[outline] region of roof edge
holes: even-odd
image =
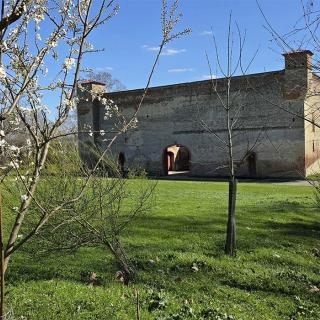
[[[222,78],[216,78],[212,79],[187,82],[173,84],[165,85],[150,87],[147,89],[151,91],[164,89],[168,88],[168,89],[176,87],[182,87],[188,85],[192,85],[196,84],[207,83],[212,81],[220,81],[227,78],[224,77],[220,77]],[[278,70],[265,72],[249,74],[236,76],[232,77],[234,79],[239,79],[247,77],[251,77],[268,75],[275,74],[280,74],[284,72],[284,69],[280,70]],[[107,95],[126,94],[138,92],[142,92],[146,89],[142,88],[138,88],[136,89],[132,89],[120,91],[115,91],[106,93]]]

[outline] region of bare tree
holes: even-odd
[[[112,12],[106,13],[106,5],[103,1],[97,12],[93,13],[92,1],[82,3],[77,7],[71,2],[61,3],[59,8],[52,12],[50,8],[36,6],[36,9],[32,5],[27,11],[33,13],[36,28],[46,16],[52,24],[53,30],[49,38],[44,41],[40,40],[41,36],[40,30],[34,34],[33,40],[36,48],[36,52],[27,51],[28,46],[26,42],[28,30],[24,26],[30,23],[28,15],[22,17],[18,25],[9,34],[6,41],[8,49],[3,52],[3,61],[8,61],[5,66],[6,74],[2,82],[2,117],[8,119],[9,115],[14,117],[25,126],[31,138],[25,145],[32,149],[34,162],[29,169],[29,173],[25,176],[21,175],[19,155],[21,148],[10,145],[6,138],[10,132],[4,132],[2,142],[11,161],[7,166],[12,168],[25,185],[25,192],[21,197],[20,207],[5,250],[5,269],[9,261],[10,255],[18,248],[15,246],[21,225],[30,204],[34,201],[37,187],[46,159],[51,141],[55,136],[59,128],[63,124],[76,101],[75,91],[82,58],[87,51],[88,44],[87,39],[90,33],[97,27],[113,16],[117,10],[112,0],[108,5]],[[40,76],[45,70],[44,60],[47,55],[54,53],[59,41],[67,43],[69,49],[62,65],[62,69],[58,71],[59,80],[55,81],[48,86],[40,85]],[[59,97],[56,120],[49,121],[42,97],[44,91],[53,90]],[[17,50],[15,41],[26,39]],[[16,61],[21,61],[21,65],[17,66]]]
[[[37,253],[55,253],[61,251],[73,251],[83,246],[102,246],[113,255],[120,268],[118,275],[125,284],[134,281],[136,271],[121,242],[121,237],[123,233],[133,222],[136,218],[148,213],[153,202],[153,193],[156,183],[148,180],[143,172],[138,173],[130,172],[129,179],[124,179],[117,163],[111,157],[104,157],[96,173],[90,180],[82,197],[76,202],[72,202],[65,206],[59,213],[55,215],[39,230],[37,237],[32,239]],[[45,178],[39,184],[37,194],[37,200],[46,211],[51,212],[58,205],[62,205],[75,197],[83,187],[90,172],[87,166],[81,160],[76,148],[72,143],[68,145],[64,142],[58,147],[54,146],[51,156],[47,160],[44,172]],[[29,215],[25,220],[23,233],[29,233],[34,229],[42,214],[37,205],[32,202]],[[17,188],[7,183],[5,195],[10,194],[14,196],[17,192]],[[50,184],[46,181],[50,177]],[[20,189],[24,186],[20,183]]]
[[[246,127],[244,116],[251,104],[254,104],[254,98],[252,98],[250,84],[244,80],[244,85],[240,89],[234,86],[234,76],[238,73],[244,76],[253,59],[246,68],[243,67],[242,56],[245,41],[245,37],[242,37],[237,25],[238,38],[239,44],[235,45],[232,27],[232,18],[230,13],[227,37],[227,50],[225,55],[226,59],[226,69],[223,68],[223,63],[220,58],[216,41],[213,35],[213,39],[216,55],[215,59],[217,67],[217,71],[224,76],[220,79],[216,79],[213,75],[211,63],[207,54],[206,56],[211,77],[212,90],[213,94],[212,98],[214,107],[221,109],[223,120],[219,121],[220,125],[201,118],[201,112],[199,112],[198,120],[205,131],[209,133],[212,138],[221,150],[227,160],[222,160],[218,167],[212,170],[221,172],[229,177],[229,189],[228,216],[225,249],[226,254],[232,256],[236,256],[236,209],[237,187],[237,177],[238,171],[246,160],[250,157],[254,155],[253,150],[261,141],[264,124],[261,130],[252,134]],[[215,110],[216,114],[220,114],[220,110]],[[237,54],[234,53],[237,49]]]
[[[3,152],[8,160],[4,165],[1,174],[3,183],[6,175],[10,172],[23,182],[24,189],[21,193],[15,220],[5,247],[1,238],[2,256],[1,274],[3,280],[11,255],[26,242],[32,233],[20,242],[20,230],[31,203],[36,202],[36,190],[47,158],[50,142],[66,119],[76,102],[76,85],[81,67],[81,62],[85,54],[94,52],[88,40],[89,35],[97,28],[114,16],[119,9],[114,0],[106,1],[102,0],[94,6],[92,0],[79,2],[70,0],[66,1],[55,1],[54,6],[43,0],[35,1],[18,1],[7,4],[2,0],[0,28],[0,78],[1,104],[0,117],[1,121],[0,144]],[[14,131],[14,123],[21,124],[25,127],[30,137],[23,146],[15,145],[10,137]],[[57,100],[56,116],[54,121],[49,121],[48,109],[43,99],[45,93],[50,91],[55,93]],[[22,163],[21,154],[25,150],[31,150],[33,161],[29,163]],[[48,84],[44,77],[50,72],[54,80]],[[37,228],[44,224],[46,219],[43,215],[38,224]],[[0,318],[3,319],[3,296],[1,296],[1,311]],[[4,281],[2,281],[0,290],[4,291]],[[56,65],[56,69],[48,70],[51,65]],[[45,22],[47,30],[41,30]],[[64,47],[63,51],[58,49]]]
[[[126,89],[125,85],[119,80],[114,78],[110,72],[104,71],[96,71],[90,70],[92,71],[87,72],[85,77],[91,80],[95,80],[104,84],[105,84],[105,92],[121,91]]]

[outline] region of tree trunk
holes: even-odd
[[[140,309],[139,293],[139,290],[137,289],[135,289],[136,305],[136,320],[141,320]]]
[[[5,288],[4,279],[5,268],[4,261],[4,252],[3,233],[3,217],[2,204],[2,200],[1,189],[0,192],[0,282],[1,280],[0,287],[0,320],[3,320],[5,316],[4,313],[4,292]]]
[[[108,246],[116,259],[118,263],[122,273],[123,277],[123,283],[127,286],[130,282],[134,282],[136,274],[136,272],[134,268],[131,264],[128,258],[125,253],[123,248],[119,240],[117,239],[113,241],[112,242],[112,243],[108,241]]]
[[[225,254],[229,255],[230,256],[236,256],[236,216],[235,218],[236,212],[236,204],[237,184],[237,180],[233,178],[229,181],[229,194],[228,213],[227,234],[225,248]]]

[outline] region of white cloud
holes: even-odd
[[[96,71],[101,72],[106,72],[113,71],[113,67],[105,66],[107,67],[99,67],[95,69]]]
[[[186,49],[178,49],[168,48],[164,48],[164,49],[161,54],[161,55],[166,56],[172,56],[176,55],[180,53],[186,52]],[[158,51],[160,47],[156,46],[142,45],[141,47],[146,50],[149,51]]]
[[[159,51],[160,48],[158,47],[148,47],[147,50],[150,51]]]
[[[161,54],[161,55],[166,56],[172,56],[177,55],[177,54],[186,52],[186,49],[174,49],[166,48]]]
[[[177,73],[190,72],[195,70],[192,68],[172,68],[174,69],[169,69],[168,72],[171,73]]]
[[[208,30],[205,30],[201,32],[200,35],[203,36],[209,36],[213,34],[213,32]]]
[[[159,47],[155,46],[144,45],[140,46],[144,49],[146,49],[148,51],[158,51],[159,49]]]

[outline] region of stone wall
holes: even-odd
[[[318,126],[314,124],[319,124],[320,112],[320,101],[319,97],[320,87],[320,79],[314,74],[310,81],[309,89],[306,96],[304,107],[305,127],[305,161],[306,175],[311,175],[320,172],[319,161],[320,152],[319,137],[320,130]]]
[[[304,51],[294,55],[285,55],[287,69],[279,71],[235,77],[231,81],[232,120],[237,119],[233,129],[234,152],[237,168],[237,175],[243,177],[274,178],[294,178],[306,176],[310,162],[310,132],[304,120],[306,94],[312,77],[312,71],[307,68],[312,53]],[[227,137],[226,124],[226,113],[220,100],[226,101],[226,79],[219,79],[214,82],[217,92],[213,89],[211,80],[151,88],[138,115],[138,127],[118,138],[111,148],[116,159],[121,151],[125,157],[125,168],[136,167],[144,167],[150,174],[161,175],[166,174],[167,163],[165,152],[168,147],[175,145],[188,148],[190,157],[190,176],[226,176],[228,172],[228,155],[225,143]],[[89,125],[94,126],[96,131],[102,130],[109,131],[114,130],[114,119],[103,121],[104,109],[97,101],[81,101],[78,107],[79,129]],[[111,93],[104,95],[114,101],[126,117],[130,118],[134,112],[142,95],[143,90],[130,90],[122,92]],[[103,148],[112,134],[103,136],[96,135],[95,140],[87,135],[79,135],[79,140],[98,144]],[[309,101],[314,105],[319,97],[310,97]],[[300,63],[293,64],[293,59]],[[81,153],[86,153],[83,147]]]

